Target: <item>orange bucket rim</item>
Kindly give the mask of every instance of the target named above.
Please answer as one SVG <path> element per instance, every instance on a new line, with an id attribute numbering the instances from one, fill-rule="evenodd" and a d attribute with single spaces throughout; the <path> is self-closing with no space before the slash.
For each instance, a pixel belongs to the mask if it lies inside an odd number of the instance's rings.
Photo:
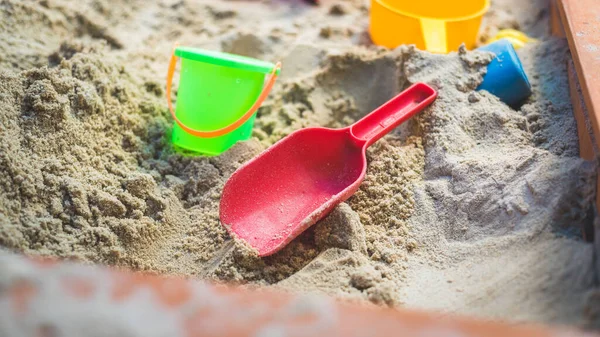
<path id="1" fill-rule="evenodd" d="M 484 15 L 489 9 L 491 4 L 490 0 L 483 0 L 484 6 L 480 10 L 473 14 L 465 16 L 449 18 L 443 18 L 415 15 L 415 14 L 400 10 L 388 4 L 383 0 L 371 0 L 377 3 L 383 7 L 397 14 L 417 19 L 422 19 L 439 20 L 447 22 L 455 22 L 464 21 L 477 18 Z"/>

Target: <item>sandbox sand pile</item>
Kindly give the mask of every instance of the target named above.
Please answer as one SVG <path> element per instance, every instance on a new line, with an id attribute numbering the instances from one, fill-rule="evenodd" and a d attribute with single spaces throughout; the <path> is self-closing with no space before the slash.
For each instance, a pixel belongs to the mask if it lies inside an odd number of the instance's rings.
<path id="1" fill-rule="evenodd" d="M 9 250 L 32 255 L 51 256 L 154 272 L 254 285 L 270 285 L 295 291 L 315 291 L 353 300 L 474 315 L 494 319 L 600 326 L 598 282 L 591 244 L 581 241 L 580 228 L 594 220 L 595 164 L 579 159 L 575 120 L 572 115 L 566 75 L 567 41 L 549 37 L 547 1 L 495 0 L 482 28 L 483 39 L 501 28 L 518 28 L 542 40 L 518 51 L 534 88 L 534 95 L 515 111 L 489 93 L 476 91 L 491 55 L 463 50 L 447 55 L 433 55 L 405 45 L 391 51 L 371 44 L 367 35 L 368 1 L 325 1 L 317 8 L 300 1 L 87 1 L 81 4 L 57 0 L 34 2 L 1 0 L 0 9 L 0 244 Z M 341 127 L 350 124 L 418 80 L 438 88 L 440 97 L 427 110 L 372 146 L 368 151 L 369 167 L 366 179 L 356 194 L 279 253 L 262 259 L 231 239 L 219 222 L 218 207 L 222 186 L 237 167 L 289 133 L 305 126 Z M 175 39 L 185 45 L 226 51 L 283 63 L 282 77 L 258 113 L 253 140 L 238 144 L 220 157 L 200 157 L 174 151 L 170 143 L 171 122 L 165 105 L 164 82 L 169 53 Z"/>

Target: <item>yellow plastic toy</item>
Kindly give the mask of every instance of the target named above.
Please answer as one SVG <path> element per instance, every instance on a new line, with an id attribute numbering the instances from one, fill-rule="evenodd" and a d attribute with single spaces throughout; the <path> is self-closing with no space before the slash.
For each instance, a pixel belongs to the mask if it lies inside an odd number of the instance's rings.
<path id="1" fill-rule="evenodd" d="M 526 44 L 532 42 L 536 42 L 539 40 L 532 38 L 528 37 L 527 35 L 520 31 L 512 29 L 503 29 L 498 32 L 495 36 L 487 40 L 486 43 L 487 44 L 494 42 L 501 39 L 505 39 L 509 40 L 515 49 L 521 48 Z"/>
<path id="2" fill-rule="evenodd" d="M 436 53 L 446 53 L 457 50 L 461 44 L 465 43 L 467 48 L 472 50 L 475 46 L 482 18 L 490 6 L 490 0 L 462 0 L 458 1 L 438 0 L 421 1 L 411 0 L 371 0 L 370 29 L 371 38 L 375 44 L 390 48 L 394 48 L 402 44 L 414 44 L 420 49 Z"/>

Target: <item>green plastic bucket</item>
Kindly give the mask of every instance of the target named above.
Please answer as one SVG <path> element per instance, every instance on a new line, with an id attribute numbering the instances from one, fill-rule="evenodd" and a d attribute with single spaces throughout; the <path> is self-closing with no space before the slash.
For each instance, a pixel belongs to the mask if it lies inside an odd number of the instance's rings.
<path id="1" fill-rule="evenodd" d="M 255 118 L 255 112 L 267 96 L 279 72 L 280 64 L 274 64 L 242 56 L 187 47 L 177 47 L 172 55 L 167 80 L 167 98 L 170 110 L 175 122 L 172 134 L 172 141 L 175 146 L 207 155 L 219 155 L 236 143 L 250 138 Z M 174 113 L 171 102 L 171 83 L 178 56 L 182 59 L 176 109 Z M 265 85 L 265 74 L 271 74 Z"/>

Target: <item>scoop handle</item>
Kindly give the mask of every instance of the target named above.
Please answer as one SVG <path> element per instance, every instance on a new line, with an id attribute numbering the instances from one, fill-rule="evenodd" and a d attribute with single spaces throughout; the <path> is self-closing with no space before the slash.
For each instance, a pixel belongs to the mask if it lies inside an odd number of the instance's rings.
<path id="1" fill-rule="evenodd" d="M 351 126 L 350 129 L 353 136 L 366 142 L 366 146 L 368 147 L 393 129 L 422 110 L 435 100 L 437 96 L 437 91 L 424 83 L 416 83 L 376 109 Z"/>

